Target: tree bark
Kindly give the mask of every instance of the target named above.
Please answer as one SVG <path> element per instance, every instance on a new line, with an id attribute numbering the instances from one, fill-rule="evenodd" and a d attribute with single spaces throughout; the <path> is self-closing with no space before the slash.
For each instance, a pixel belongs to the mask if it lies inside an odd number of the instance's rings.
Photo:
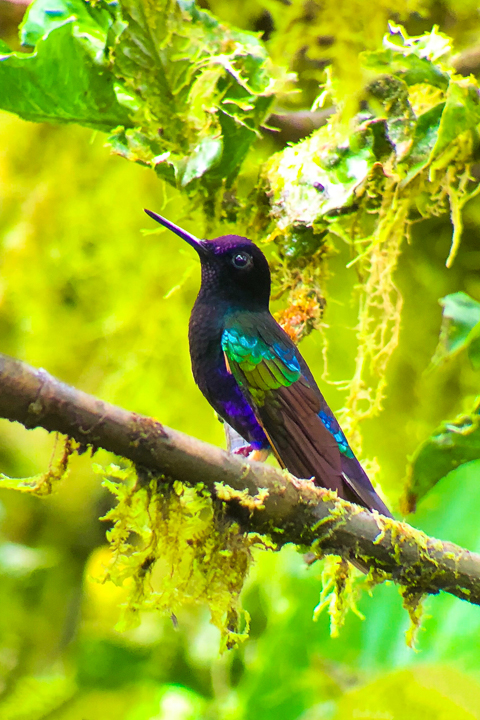
<path id="1" fill-rule="evenodd" d="M 36 369 L 0 353 L 0 417 L 22 423 L 27 429 L 41 427 L 50 432 L 60 432 L 93 449 L 101 447 L 153 472 L 190 484 L 202 483 L 218 497 L 239 510 L 246 530 L 268 535 L 280 545 L 291 543 L 310 547 L 318 555 L 335 554 L 348 559 L 356 558 L 374 570 L 383 571 L 404 587 L 406 593 L 412 597 L 424 593 L 435 594 L 442 590 L 475 604 L 480 604 L 480 555 L 453 544 L 429 537 L 405 523 L 393 521 L 337 498 L 333 492 L 316 487 L 310 480 L 299 480 L 285 472 L 265 464 L 249 461 L 162 425 L 153 419 L 105 402 L 61 382 L 42 369 Z"/>

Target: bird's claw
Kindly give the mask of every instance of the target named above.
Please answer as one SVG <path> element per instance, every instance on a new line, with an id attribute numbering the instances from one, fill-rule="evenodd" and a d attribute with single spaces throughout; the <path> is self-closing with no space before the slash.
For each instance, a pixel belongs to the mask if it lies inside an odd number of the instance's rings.
<path id="1" fill-rule="evenodd" d="M 235 449 L 233 454 L 248 458 L 254 450 L 254 447 L 250 444 L 246 445 L 244 445 L 236 449 Z"/>
<path id="2" fill-rule="evenodd" d="M 243 445 L 235 450 L 233 454 L 241 456 L 253 461 L 260 462 L 265 462 L 269 454 L 269 448 L 256 449 L 251 445 Z"/>

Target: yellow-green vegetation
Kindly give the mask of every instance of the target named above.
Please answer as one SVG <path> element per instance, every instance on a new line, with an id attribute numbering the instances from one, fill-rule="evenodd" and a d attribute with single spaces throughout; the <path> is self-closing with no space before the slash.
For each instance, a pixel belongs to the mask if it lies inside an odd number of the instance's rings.
<path id="1" fill-rule="evenodd" d="M 281 3 L 276 0 L 89 3 L 35 1 L 23 24 L 24 53 L 0 46 L 0 106 L 11 113 L 0 116 L 0 348 L 98 396 L 215 443 L 223 443 L 221 425 L 193 386 L 185 331 L 198 282 L 198 265 L 187 248 L 161 230 L 147 231 L 141 208 L 149 206 L 202 237 L 236 231 L 264 244 L 275 274 L 275 310 L 306 356 L 334 411 L 344 407 L 343 423 L 395 509 L 402 494 L 407 456 L 413 456 L 409 478 L 420 507 L 411 522 L 428 534 L 479 549 L 478 336 L 480 289 L 478 171 L 478 78 L 457 73 L 460 53 L 478 41 L 478 20 L 475 3 L 333 3 Z M 29 431 L 2 421 L 0 432 L 0 716 L 15 720 L 91 720 L 162 720 L 390 717 L 474 718 L 479 715 L 480 619 L 477 608 L 445 595 L 428 600 L 415 654 L 405 643 L 420 622 L 420 597 L 412 592 L 403 598 L 382 573 L 370 573 L 366 583 L 375 590 L 357 597 L 344 562 L 320 560 L 309 567 L 292 547 L 268 553 L 199 488 L 185 488 L 126 470 L 110 471 L 104 488 L 88 454 L 70 456 L 68 478 L 61 484 L 69 451 L 40 430 Z M 336 105 L 328 124 L 293 146 L 281 147 L 262 130 L 270 111 L 305 110 Z M 248 640 L 218 659 L 220 632 L 225 646 L 236 644 L 247 632 L 238 598 L 243 583 L 242 604 L 251 619 Z M 261 508 L 264 495 L 235 494 L 244 511 Z M 93 462 L 124 467 L 123 461 L 98 453 Z M 219 484 L 218 499 L 232 497 L 232 489 Z M 312 623 L 313 607 L 331 610 Z"/>
<path id="2" fill-rule="evenodd" d="M 330 618 L 330 633 L 332 637 L 337 638 L 346 618 L 346 613 L 351 610 L 364 621 L 364 615 L 359 611 L 356 603 L 358 586 L 354 587 L 352 581 L 352 568 L 346 560 L 328 556 L 325 561 L 322 577 L 322 588 L 318 605 L 314 608 L 314 619 L 318 619 L 321 612 L 327 607 Z"/>
<path id="3" fill-rule="evenodd" d="M 76 443 L 70 438 L 64 438 L 61 442 L 61 450 L 60 455 L 57 460 L 52 456 L 47 472 L 28 478 L 12 478 L 0 473 L 0 487 L 4 489 L 17 490 L 21 492 L 28 493 L 39 496 L 45 496 L 51 494 L 57 484 L 67 476 L 68 472 L 69 459 L 75 449 Z M 54 447 L 54 455 L 57 455 L 57 443 L 60 437 L 57 437 Z"/>
<path id="4" fill-rule="evenodd" d="M 385 36 L 383 49 L 362 52 L 356 65 L 364 84 L 358 84 L 355 96 L 348 91 L 339 77 L 331 75 L 321 95 L 321 103 L 334 102 L 337 110 L 326 126 L 313 133 L 305 140 L 273 156 L 263 169 L 264 187 L 271 205 L 272 235 L 284 261 L 276 269 L 285 288 L 284 265 L 292 265 L 298 275 L 295 281 L 287 280 L 292 304 L 298 306 L 298 294 L 317 284 L 313 279 L 339 240 L 347 243 L 360 282 L 356 289 L 359 307 L 355 369 L 342 415 L 343 424 L 353 433 L 360 421 L 380 412 L 385 393 L 388 362 L 398 343 L 403 299 L 393 279 L 402 243 L 408 239 L 412 222 L 450 212 L 453 228 L 452 244 L 446 262 L 447 268 L 452 265 L 460 243 L 462 227 L 462 208 L 480 189 L 471 174 L 480 116 L 478 86 L 474 78 L 462 78 L 447 64 L 451 46 L 448 38 L 436 28 L 422 36 L 410 38 L 404 29 L 391 23 L 389 36 Z M 339 93 L 349 92 L 349 99 L 362 97 L 369 105 L 369 111 L 357 114 L 352 127 L 346 124 L 346 109 Z M 319 303 L 314 321 L 309 318 L 310 326 L 319 324 L 322 308 Z"/>
<path id="5" fill-rule="evenodd" d="M 177 482 L 172 483 L 144 472 L 140 473 L 109 466 L 104 484 L 116 496 L 117 504 L 104 518 L 114 524 L 108 535 L 112 548 L 112 562 L 103 579 L 121 586 L 125 583 L 129 585 L 128 596 L 119 630 L 140 624 L 139 610 L 157 610 L 174 616 L 183 605 L 206 604 L 210 608 L 212 623 L 221 631 L 223 647 L 230 648 L 248 637 L 248 617 L 240 609 L 239 596 L 251 563 L 251 546 L 256 540 L 241 532 L 239 526 L 226 516 L 218 501 L 216 509 L 210 493 L 200 486 L 189 488 Z"/>

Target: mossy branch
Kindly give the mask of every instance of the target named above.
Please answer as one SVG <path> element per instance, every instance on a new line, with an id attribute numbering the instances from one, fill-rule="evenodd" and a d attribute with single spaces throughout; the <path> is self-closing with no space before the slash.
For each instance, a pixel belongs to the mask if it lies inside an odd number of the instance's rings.
<path id="1" fill-rule="evenodd" d="M 300 480 L 270 466 L 242 459 L 223 450 L 166 427 L 154 420 L 102 401 L 59 381 L 41 369 L 37 369 L 0 353 L 0 417 L 23 424 L 28 429 L 40 426 L 48 431 L 60 432 L 93 449 L 101 447 L 152 471 L 185 483 L 201 483 L 240 515 L 245 530 L 268 535 L 279 545 L 290 543 L 310 547 L 317 555 L 336 554 L 348 559 L 356 558 L 370 567 L 375 578 L 382 579 L 387 575 L 404 587 L 404 594 L 414 597 L 425 593 L 435 594 L 442 590 L 475 604 L 480 604 L 480 556 L 454 544 L 429 537 L 405 523 L 396 522 L 339 499 L 331 492 L 315 487 L 310 481 Z"/>

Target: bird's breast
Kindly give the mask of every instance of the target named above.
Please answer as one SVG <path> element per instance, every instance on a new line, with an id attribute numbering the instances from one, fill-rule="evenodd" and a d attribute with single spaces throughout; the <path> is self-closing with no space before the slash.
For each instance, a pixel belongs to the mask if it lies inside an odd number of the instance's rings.
<path id="1" fill-rule="evenodd" d="M 221 347 L 221 341 L 223 330 L 223 325 L 214 306 L 201 304 L 197 301 L 192 312 L 189 325 L 189 341 L 192 369 L 195 381 L 205 395 L 215 377 L 222 372 L 223 353 Z"/>

